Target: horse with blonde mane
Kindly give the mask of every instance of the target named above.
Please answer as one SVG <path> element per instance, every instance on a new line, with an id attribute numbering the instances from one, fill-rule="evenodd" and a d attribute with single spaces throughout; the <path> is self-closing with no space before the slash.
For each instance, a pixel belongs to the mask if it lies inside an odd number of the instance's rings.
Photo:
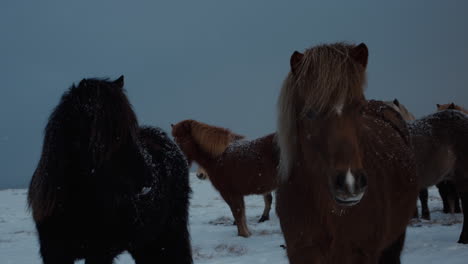
<path id="1" fill-rule="evenodd" d="M 290 263 L 400 263 L 400 255 L 404 242 L 406 227 L 414 211 L 418 190 L 415 165 L 407 125 L 399 113 L 381 101 L 366 101 L 364 96 L 365 74 L 368 56 L 366 44 L 354 45 L 337 43 L 313 47 L 302 53 L 294 52 L 290 61 L 291 70 L 283 84 L 278 101 L 278 142 L 280 149 L 280 185 L 277 191 L 277 212 L 285 239 Z"/>
<path id="2" fill-rule="evenodd" d="M 246 222 L 244 196 L 255 194 L 264 195 L 265 203 L 265 208 L 259 222 L 268 220 L 272 201 L 271 192 L 277 188 L 278 183 L 276 170 L 278 162 L 277 153 L 274 142 L 274 133 L 252 141 L 240 140 L 242 136 L 237 135 L 224 128 L 209 125 L 193 120 L 184 120 L 172 126 L 172 135 L 190 163 L 194 161 L 205 169 L 213 185 L 219 192 L 230 208 L 236 223 L 239 236 L 247 237 L 251 235 Z"/>

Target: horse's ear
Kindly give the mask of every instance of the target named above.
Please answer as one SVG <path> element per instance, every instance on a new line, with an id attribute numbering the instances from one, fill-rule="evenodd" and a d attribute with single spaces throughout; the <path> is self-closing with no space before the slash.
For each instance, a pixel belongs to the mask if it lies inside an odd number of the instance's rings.
<path id="1" fill-rule="evenodd" d="M 440 104 L 436 104 L 436 107 L 439 108 L 440 108 Z"/>
<path id="2" fill-rule="evenodd" d="M 351 48 L 350 55 L 350 56 L 365 68 L 367 66 L 368 60 L 368 50 L 367 46 L 363 43 L 360 44 L 352 49 Z"/>
<path id="3" fill-rule="evenodd" d="M 120 87 L 121 89 L 124 85 L 124 77 L 122 74 L 119 78 L 114 81 L 114 83 Z"/>
<path id="4" fill-rule="evenodd" d="M 456 109 L 455 105 L 453 102 L 449 105 L 448 109 Z"/>
<path id="5" fill-rule="evenodd" d="M 296 74 L 298 68 L 304 56 L 305 55 L 297 51 L 293 51 L 295 52 L 291 55 L 290 61 L 291 71 L 294 74 Z"/>
<path id="6" fill-rule="evenodd" d="M 399 101 L 395 98 L 393 101 L 394 104 L 399 107 L 400 105 Z"/>

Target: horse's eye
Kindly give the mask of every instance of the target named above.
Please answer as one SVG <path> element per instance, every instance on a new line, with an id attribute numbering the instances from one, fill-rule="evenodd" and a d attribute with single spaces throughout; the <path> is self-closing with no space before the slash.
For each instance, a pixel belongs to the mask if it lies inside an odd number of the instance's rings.
<path id="1" fill-rule="evenodd" d="M 309 110 L 306 115 L 307 118 L 311 120 L 313 120 L 317 119 L 317 113 L 315 111 L 311 110 Z"/>

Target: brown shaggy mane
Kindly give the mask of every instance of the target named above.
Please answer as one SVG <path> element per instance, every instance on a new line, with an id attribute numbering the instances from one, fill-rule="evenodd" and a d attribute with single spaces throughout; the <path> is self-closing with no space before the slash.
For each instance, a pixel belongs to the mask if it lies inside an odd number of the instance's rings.
<path id="1" fill-rule="evenodd" d="M 294 155 L 296 146 L 296 126 L 298 121 L 306 116 L 311 111 L 321 116 L 329 116 L 345 106 L 364 99 L 364 89 L 366 82 L 365 66 L 352 56 L 353 49 L 361 46 L 342 43 L 322 45 L 313 47 L 305 51 L 299 62 L 294 65 L 294 72 L 290 71 L 282 86 L 278 103 L 277 140 L 281 150 L 280 175 L 285 178 Z"/>

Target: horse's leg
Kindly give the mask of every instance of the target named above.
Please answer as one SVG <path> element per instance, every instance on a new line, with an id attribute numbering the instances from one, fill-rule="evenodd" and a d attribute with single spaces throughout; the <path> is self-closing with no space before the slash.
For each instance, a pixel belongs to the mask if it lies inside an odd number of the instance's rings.
<path id="1" fill-rule="evenodd" d="M 419 218 L 419 214 L 417 204 L 417 200 L 416 203 L 415 209 L 413 215 L 413 219 L 418 219 Z"/>
<path id="2" fill-rule="evenodd" d="M 63 245 L 59 245 L 61 244 L 59 242 L 55 243 L 51 242 L 53 243 L 41 243 L 40 250 L 43 261 L 44 264 L 73 264 L 74 262 L 74 257 L 67 253 L 67 250 L 65 250 Z"/>
<path id="3" fill-rule="evenodd" d="M 383 251 L 380 257 L 379 264 L 400 264 L 400 258 L 401 252 L 404 246 L 406 231 L 403 234 L 387 248 Z"/>
<path id="4" fill-rule="evenodd" d="M 55 222 L 51 222 L 47 222 L 36 225 L 38 233 L 40 246 L 40 251 L 44 264 L 57 264 L 61 263 L 66 264 L 73 264 L 75 259 L 75 258 L 71 251 L 70 246 L 66 238 L 67 234 L 61 230 L 57 230 L 53 225 L 59 225 Z"/>
<path id="5" fill-rule="evenodd" d="M 460 201 L 460 197 L 456 189 L 455 183 L 451 182 L 449 184 L 449 190 L 448 188 L 449 195 L 452 200 L 453 205 L 452 210 L 453 208 L 453 213 L 461 213 Z"/>
<path id="6" fill-rule="evenodd" d="M 428 206 L 428 190 L 429 189 L 425 188 L 421 190 L 419 194 L 419 198 L 421 202 L 421 218 L 428 220 L 430 220 L 430 212 Z"/>
<path id="7" fill-rule="evenodd" d="M 261 217 L 258 222 L 260 223 L 265 221 L 269 220 L 269 215 L 271 208 L 271 206 L 273 198 L 271 193 L 268 193 L 263 195 L 265 205 L 263 213 Z"/>
<path id="8" fill-rule="evenodd" d="M 85 264 L 112 264 L 115 257 L 116 256 L 102 255 L 93 255 L 95 256 L 90 256 L 86 257 Z"/>
<path id="9" fill-rule="evenodd" d="M 290 264 L 311 264 L 309 263 L 325 264 L 325 257 L 321 249 L 317 247 L 305 247 L 293 250 L 289 248 L 291 247 L 286 247 L 289 261 Z"/>
<path id="10" fill-rule="evenodd" d="M 248 237 L 251 235 L 250 231 L 248 229 L 246 222 L 245 207 L 244 200 L 243 196 L 238 196 L 226 195 L 222 195 L 224 199 L 228 204 L 230 208 L 236 223 L 238 230 L 238 234 L 239 236 Z"/>
<path id="11" fill-rule="evenodd" d="M 454 195 L 455 199 L 454 197 L 455 201 L 455 213 L 461 213 L 462 211 L 460 203 L 460 197 L 456 191 L 455 191 Z"/>
<path id="12" fill-rule="evenodd" d="M 448 187 L 446 181 L 442 181 L 436 185 L 437 187 L 443 203 L 443 212 L 445 213 L 449 213 L 450 211 L 450 205 L 448 199 Z"/>
<path id="13" fill-rule="evenodd" d="M 153 241 L 133 241 L 131 246 L 128 251 L 135 261 L 136 264 L 156 264 L 163 263 L 186 264 L 193 264 L 189 232 L 187 227 L 188 216 L 186 212 L 183 212 L 188 208 L 182 207 L 174 211 L 170 212 L 169 223 L 165 226 L 161 226 L 161 232 L 154 235 Z"/>
<path id="14" fill-rule="evenodd" d="M 462 230 L 458 243 L 467 244 L 468 244 L 468 191 L 464 191 L 466 192 L 461 192 L 460 195 L 462 206 L 464 217 L 463 227 Z"/>
<path id="15" fill-rule="evenodd" d="M 165 232 L 158 240 L 151 243 L 147 243 L 143 245 L 134 245 L 128 251 L 134 260 L 136 264 L 150 264 L 163 263 L 186 264 L 193 264 L 191 253 L 190 243 L 188 242 L 189 238 L 187 236 L 184 241 L 180 240 L 180 234 Z"/>

